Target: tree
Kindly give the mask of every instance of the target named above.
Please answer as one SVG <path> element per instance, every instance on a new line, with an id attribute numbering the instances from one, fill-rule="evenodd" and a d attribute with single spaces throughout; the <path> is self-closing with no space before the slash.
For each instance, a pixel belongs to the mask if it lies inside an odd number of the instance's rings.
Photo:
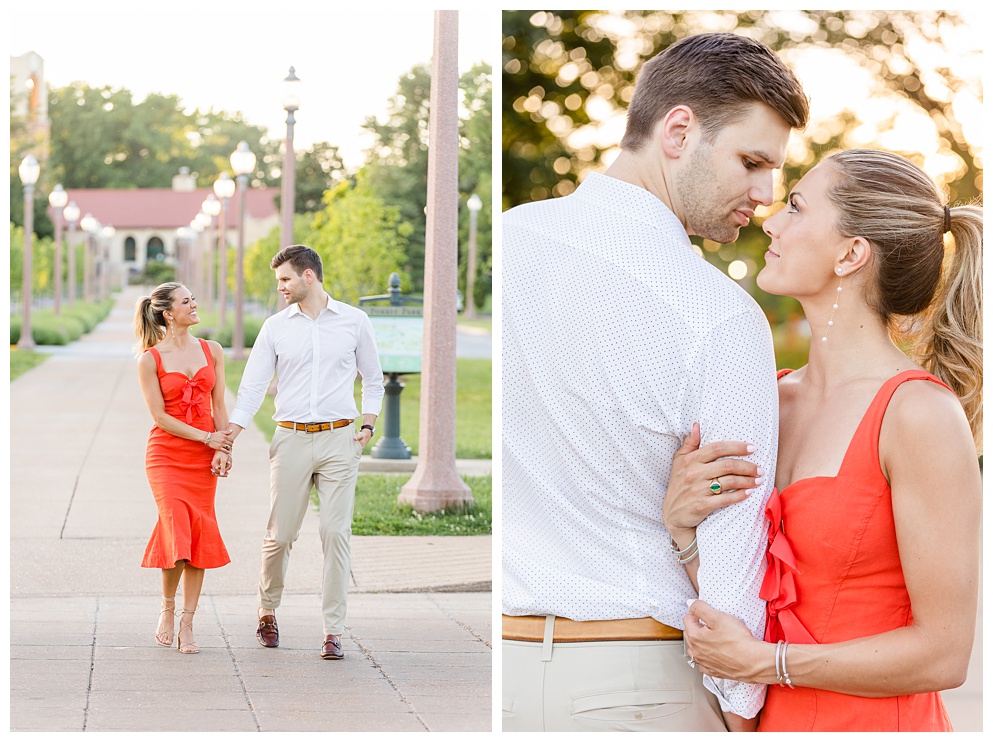
<path id="1" fill-rule="evenodd" d="M 589 169 L 600 166 L 619 138 L 615 124 L 632 95 L 635 77 L 641 63 L 684 36 L 705 31 L 731 31 L 753 36 L 794 61 L 798 51 L 817 49 L 848 55 L 869 71 L 878 86 L 874 94 L 889 99 L 895 112 L 909 102 L 930 119 L 941 149 L 952 164 L 941 177 L 953 200 L 970 200 L 981 192 L 980 143 L 968 141 L 957 104 L 967 97 L 981 101 L 979 52 L 956 48 L 965 20 L 956 12 L 931 10 L 887 11 L 690 11 L 675 13 L 659 11 L 514 11 L 504 13 L 503 139 L 504 207 L 569 192 Z M 834 138 L 838 146 L 853 146 L 858 111 L 840 111 L 798 139 L 803 145 L 788 164 L 798 167 L 813 161 L 813 154 Z M 882 122 L 875 141 L 880 139 L 889 123 Z"/>
<path id="2" fill-rule="evenodd" d="M 335 298 L 356 305 L 360 296 L 384 293 L 390 273 L 395 272 L 401 274 L 402 285 L 409 285 L 409 276 L 404 275 L 405 250 L 412 228 L 404 221 L 398 208 L 387 204 L 374 190 L 368 178 L 361 172 L 353 183 L 345 181 L 325 195 L 325 208 L 315 215 L 307 243 L 321 256 L 324 267 L 324 288 Z"/>
<path id="3" fill-rule="evenodd" d="M 364 171 L 376 193 L 388 204 L 396 206 L 413 231 L 408 238 L 406 270 L 412 280 L 412 291 L 423 290 L 425 249 L 428 152 L 428 129 L 430 101 L 430 67 L 417 65 L 399 79 L 397 91 L 391 99 L 386 120 L 381 122 L 370 116 L 362 126 L 375 135 L 376 143 L 369 150 Z M 490 70 L 486 65 L 477 65 L 460 77 L 462 108 L 460 115 L 460 185 L 465 199 L 473 190 L 488 204 L 491 185 L 487 186 L 492 161 L 489 130 L 492 117 Z M 489 215 L 480 217 L 479 248 L 485 259 L 480 265 L 488 265 L 490 246 Z M 465 214 L 460 232 L 467 234 L 468 218 Z"/>
<path id="4" fill-rule="evenodd" d="M 296 159 L 295 202 L 294 212 L 298 214 L 313 213 L 322 208 L 324 193 L 335 188 L 349 177 L 337 146 L 322 142 L 314 145 L 307 151 L 298 155 Z"/>
<path id="5" fill-rule="evenodd" d="M 229 157 L 239 141 L 246 140 L 258 157 L 259 169 L 252 179 L 256 184 L 269 181 L 268 167 L 279 145 L 267 142 L 264 129 L 246 123 L 240 117 L 212 112 L 184 112 L 180 99 L 173 95 L 152 94 L 136 103 L 127 89 L 93 88 L 82 83 L 75 84 L 50 91 L 51 149 L 47 177 L 69 188 L 123 188 L 168 187 L 181 167 L 189 167 L 202 183 L 209 184 L 223 171 L 230 170 Z"/>
<path id="6" fill-rule="evenodd" d="M 460 199 L 459 238 L 460 251 L 459 270 L 459 284 L 465 295 L 468 258 L 470 215 L 465 203 L 473 193 L 482 201 L 483 207 L 478 214 L 477 229 L 476 271 L 473 300 L 477 307 L 482 305 L 487 294 L 491 293 L 492 255 L 492 216 L 490 208 L 492 197 L 492 93 L 491 69 L 488 65 L 478 64 L 461 77 L 461 85 L 466 113 L 460 127 L 459 179 Z M 466 305 L 471 297 L 465 297 Z"/>

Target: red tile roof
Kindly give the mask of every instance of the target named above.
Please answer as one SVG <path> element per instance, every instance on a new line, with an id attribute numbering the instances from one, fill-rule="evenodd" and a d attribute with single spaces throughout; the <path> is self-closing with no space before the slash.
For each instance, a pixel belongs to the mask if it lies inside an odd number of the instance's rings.
<path id="1" fill-rule="evenodd" d="M 117 229 L 175 229 L 187 225 L 200 211 L 202 203 L 213 190 L 204 187 L 193 191 L 177 191 L 170 188 L 146 188 L 142 189 L 67 189 L 68 201 L 76 203 L 80 210 L 80 218 L 90 213 L 103 225 L 109 225 Z M 277 189 L 248 189 L 245 194 L 247 217 L 255 219 L 264 219 L 279 215 L 274 201 Z M 228 226 L 237 225 L 240 195 L 236 192 L 228 205 Z"/>

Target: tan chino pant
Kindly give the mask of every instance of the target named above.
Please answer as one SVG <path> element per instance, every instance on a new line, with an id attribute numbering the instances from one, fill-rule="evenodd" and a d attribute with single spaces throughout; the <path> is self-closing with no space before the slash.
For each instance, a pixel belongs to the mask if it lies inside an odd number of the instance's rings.
<path id="1" fill-rule="evenodd" d="M 356 480 L 362 449 L 361 444 L 353 439 L 354 428 L 350 426 L 312 433 L 276 427 L 270 447 L 270 514 L 263 542 L 259 588 L 259 603 L 262 608 L 277 609 L 280 604 L 291 547 L 297 539 L 309 505 L 312 486 L 317 488 L 320 510 L 319 530 L 323 550 L 322 611 L 325 634 L 342 635 L 344 628 L 350 567 L 350 540 Z"/>
<path id="2" fill-rule="evenodd" d="M 702 675 L 687 664 L 683 641 L 613 641 L 550 643 L 502 640 L 503 682 L 502 731 L 726 731 L 718 700 L 702 686 Z"/>

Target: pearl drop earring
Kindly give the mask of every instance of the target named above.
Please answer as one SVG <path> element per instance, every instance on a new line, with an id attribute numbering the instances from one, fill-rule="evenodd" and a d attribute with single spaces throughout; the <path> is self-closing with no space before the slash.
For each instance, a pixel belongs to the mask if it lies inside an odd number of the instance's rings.
<path id="1" fill-rule="evenodd" d="M 836 290 L 836 296 L 834 304 L 833 304 L 831 316 L 827 324 L 827 328 L 824 335 L 820 338 L 822 342 L 826 342 L 828 333 L 833 325 L 833 321 L 835 313 L 839 306 L 840 297 L 842 290 L 843 277 L 842 270 L 839 266 L 836 270 L 836 272 L 839 276 L 839 284 Z"/>

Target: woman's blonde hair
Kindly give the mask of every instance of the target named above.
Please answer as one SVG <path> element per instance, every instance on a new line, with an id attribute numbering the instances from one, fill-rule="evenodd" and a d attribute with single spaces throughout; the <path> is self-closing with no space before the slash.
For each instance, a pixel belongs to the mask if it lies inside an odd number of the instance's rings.
<path id="1" fill-rule="evenodd" d="M 866 298 L 879 315 L 894 328 L 900 318 L 914 317 L 913 359 L 948 385 L 958 395 L 968 419 L 978 450 L 982 450 L 982 209 L 981 205 L 946 206 L 945 197 L 932 180 L 916 165 L 902 156 L 876 150 L 852 149 L 833 154 L 825 160 L 838 175 L 828 194 L 838 212 L 837 229 L 844 235 L 865 237 L 873 246 L 870 265 L 876 279 Z M 951 234 L 946 255 L 946 231 Z"/>
<path id="2" fill-rule="evenodd" d="M 138 340 L 139 353 L 153 347 L 165 337 L 167 323 L 162 313 L 172 308 L 173 301 L 172 294 L 183 285 L 178 282 L 167 282 L 158 286 L 152 291 L 150 296 L 141 297 L 136 304 L 135 321 L 135 333 Z"/>

